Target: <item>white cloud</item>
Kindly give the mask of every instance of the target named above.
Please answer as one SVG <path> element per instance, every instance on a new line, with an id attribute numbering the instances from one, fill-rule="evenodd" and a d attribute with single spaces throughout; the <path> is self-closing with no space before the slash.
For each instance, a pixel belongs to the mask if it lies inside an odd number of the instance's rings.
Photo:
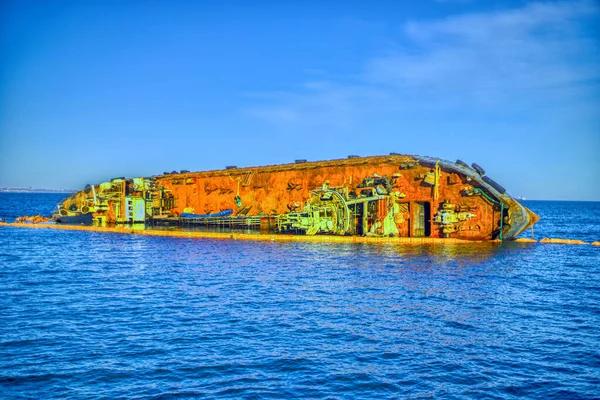
<path id="1" fill-rule="evenodd" d="M 395 48 L 390 48 L 386 55 L 365 60 L 363 69 L 350 84 L 344 79 L 305 83 L 296 90 L 268 93 L 268 99 L 253 97 L 254 106 L 246 111 L 255 116 L 277 122 L 340 123 L 387 110 L 409 108 L 417 103 L 425 104 L 429 107 L 462 107 L 466 102 L 474 106 L 500 104 L 504 102 L 556 98 L 577 94 L 600 77 L 600 56 L 597 32 L 590 32 L 590 21 L 598 18 L 599 10 L 595 3 L 587 1 L 532 3 L 522 8 L 502 11 L 456 15 L 432 21 L 410 21 L 403 26 Z"/>
<path id="2" fill-rule="evenodd" d="M 452 16 L 438 21 L 420 22 L 410 22 L 405 25 L 404 30 L 410 36 L 416 39 L 430 39 L 442 35 L 455 35 L 463 39 L 473 41 L 495 39 L 507 37 L 521 37 L 529 33 L 531 29 L 550 24 L 553 29 L 565 29 L 570 30 L 572 21 L 584 16 L 598 12 L 596 4 L 586 1 L 577 2 L 559 2 L 531 3 L 522 8 L 502 11 L 497 11 L 482 13 L 474 13 Z"/>
<path id="3" fill-rule="evenodd" d="M 304 83 L 297 91 L 246 94 L 248 98 L 259 105 L 249 107 L 244 110 L 247 114 L 272 122 L 291 122 L 297 124 L 320 124 L 324 122 L 340 125 L 351 124 L 354 119 L 369 113 L 372 108 L 390 98 L 389 92 L 370 85 L 353 84 L 353 85 L 336 83 L 332 81 L 311 81 Z"/>
<path id="4" fill-rule="evenodd" d="M 598 9 L 587 3 L 535 3 L 518 10 L 464 15 L 431 22 L 410 22 L 405 25 L 404 31 L 414 45 L 414 51 L 398 51 L 393 55 L 369 61 L 368 77 L 371 81 L 406 86 L 426 86 L 439 90 L 462 88 L 468 93 L 486 92 L 510 89 L 517 90 L 554 87 L 598 78 L 598 56 L 589 54 L 598 44 L 578 30 L 577 20 L 596 13 Z"/>

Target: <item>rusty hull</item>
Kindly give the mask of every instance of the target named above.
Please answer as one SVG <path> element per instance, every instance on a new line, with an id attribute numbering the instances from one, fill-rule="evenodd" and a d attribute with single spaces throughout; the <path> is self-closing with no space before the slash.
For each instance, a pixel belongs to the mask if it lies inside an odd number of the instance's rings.
<path id="1" fill-rule="evenodd" d="M 536 215 L 506 193 L 503 188 L 483 176 L 481 172 L 464 164 L 427 157 L 393 154 L 386 156 L 360 157 L 327 161 L 309 162 L 302 160 L 289 164 L 198 172 L 169 173 L 147 178 L 118 178 L 96 185 L 89 185 L 60 204 L 54 217 L 59 223 L 83 217 L 98 224 L 113 224 L 188 218 L 200 222 L 218 218 L 229 221 L 255 216 L 268 220 L 270 228 L 278 233 L 415 237 L 448 238 L 476 240 L 513 239 L 540 219 Z"/>

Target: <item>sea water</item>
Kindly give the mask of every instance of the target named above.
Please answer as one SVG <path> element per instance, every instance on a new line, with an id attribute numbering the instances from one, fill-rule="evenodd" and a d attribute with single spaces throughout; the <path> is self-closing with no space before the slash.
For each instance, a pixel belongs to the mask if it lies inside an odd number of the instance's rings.
<path id="1" fill-rule="evenodd" d="M 600 396 L 600 247 L 539 244 L 391 245 L 336 243 L 288 243 L 174 238 L 89 232 L 0 227 L 0 398 L 351 398 L 521 398 L 592 398 Z M 587 241 L 600 240 L 600 202 L 524 202 L 542 218 L 535 229 L 536 237 L 562 237 Z M 0 217 L 50 213 L 64 194 L 0 194 Z"/>

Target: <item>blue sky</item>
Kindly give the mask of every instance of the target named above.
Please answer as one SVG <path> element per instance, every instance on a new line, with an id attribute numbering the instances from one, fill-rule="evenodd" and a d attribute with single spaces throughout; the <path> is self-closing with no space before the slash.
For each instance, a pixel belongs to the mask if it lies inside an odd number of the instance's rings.
<path id="1" fill-rule="evenodd" d="M 476 162 L 513 195 L 536 199 L 600 200 L 600 4 L 593 0 L 540 2 L 455 0 L 433 1 L 235 1 L 3 1 L 0 8 L 0 186 L 76 188 L 118 176 L 142 176 L 183 169 L 196 170 L 219 169 L 227 165 L 252 166 L 290 162 L 299 158 L 316 160 L 397 152 Z"/>

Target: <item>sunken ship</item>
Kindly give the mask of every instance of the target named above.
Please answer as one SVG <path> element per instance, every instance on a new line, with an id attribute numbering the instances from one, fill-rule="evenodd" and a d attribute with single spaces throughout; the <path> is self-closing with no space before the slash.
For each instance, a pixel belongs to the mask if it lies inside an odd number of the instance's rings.
<path id="1" fill-rule="evenodd" d="M 459 160 L 454 162 L 428 157 L 392 153 L 388 155 L 367 157 L 349 156 L 345 159 L 311 162 L 299 160 L 289 164 L 241 168 L 229 166 L 224 169 L 203 172 L 175 171 L 149 177 L 127 178 L 121 177 L 97 184 L 91 184 L 58 204 L 53 219 L 58 223 L 95 224 L 100 225 L 144 223 L 149 226 L 214 227 L 221 229 L 252 229 L 284 234 L 382 236 L 448 238 L 479 240 L 511 240 L 536 223 L 539 217 L 506 193 L 505 189 L 486 175 L 484 170 L 476 164 L 469 165 Z"/>

